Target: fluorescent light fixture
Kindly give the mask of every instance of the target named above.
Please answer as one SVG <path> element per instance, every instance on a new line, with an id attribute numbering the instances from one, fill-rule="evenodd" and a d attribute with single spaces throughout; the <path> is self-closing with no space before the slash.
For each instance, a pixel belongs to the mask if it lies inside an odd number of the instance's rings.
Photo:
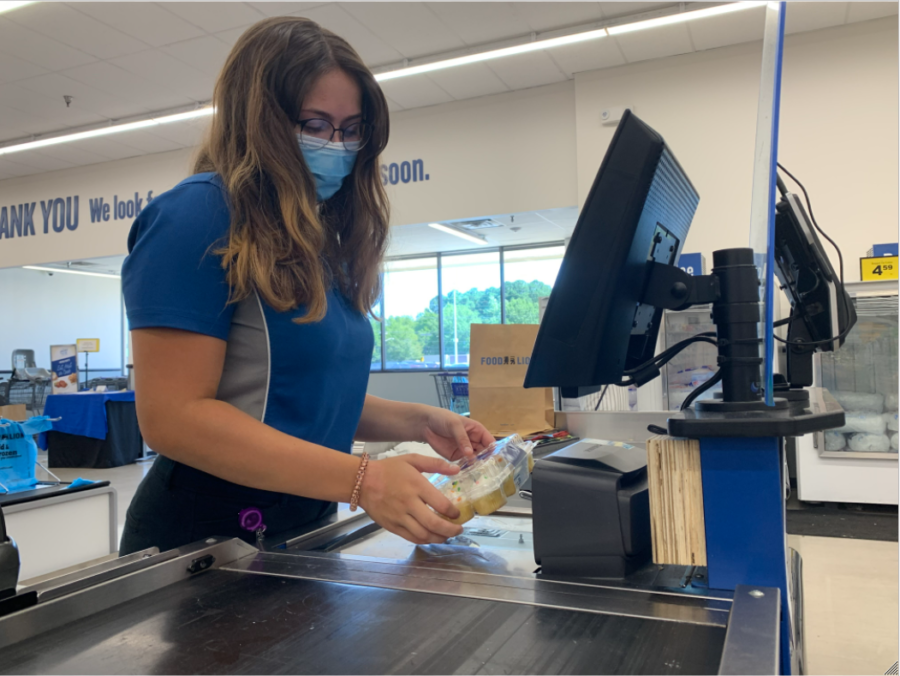
<path id="1" fill-rule="evenodd" d="M 27 1 L 4 1 L 0 2 L 0 13 L 4 13 L 27 5 L 34 4 L 34 0 Z"/>
<path id="2" fill-rule="evenodd" d="M 21 266 L 25 269 L 54 273 L 59 272 L 59 273 L 72 274 L 109 278 L 120 279 L 120 275 L 101 273 L 83 271 L 64 268 L 57 268 L 37 266 Z"/>
<path id="3" fill-rule="evenodd" d="M 482 246 L 486 245 L 489 243 L 484 239 L 471 234 L 465 233 L 439 223 L 428 223 L 429 227 L 436 229 L 447 234 L 453 235 Z"/>
<path id="4" fill-rule="evenodd" d="M 408 67 L 381 73 L 375 75 L 376 81 L 382 81 L 444 69 L 519 54 L 597 39 L 607 35 L 607 30 L 603 28 L 586 32 L 531 42 L 504 48 Z"/>
<path id="5" fill-rule="evenodd" d="M 148 119 L 114 125 L 66 135 L 37 140 L 0 148 L 0 156 L 65 143 L 82 140 L 166 124 L 211 115 L 214 111 L 213 107 L 209 106 L 194 110 Z"/>
<path id="6" fill-rule="evenodd" d="M 609 35 L 616 35 L 689 21 L 767 6 L 767 2 L 747 1 L 749 2 L 734 2 L 704 9 L 682 12 L 658 18 L 615 26 L 611 26 L 607 28 Z"/>

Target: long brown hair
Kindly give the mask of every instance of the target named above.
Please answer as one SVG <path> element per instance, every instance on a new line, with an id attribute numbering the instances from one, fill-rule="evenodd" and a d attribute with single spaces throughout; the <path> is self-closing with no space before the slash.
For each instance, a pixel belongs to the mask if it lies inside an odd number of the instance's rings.
<path id="1" fill-rule="evenodd" d="M 232 220 L 228 240 L 219 250 L 231 290 L 231 302 L 239 301 L 255 291 L 276 311 L 287 311 L 305 303 L 308 312 L 298 323 L 322 320 L 327 310 L 326 293 L 334 284 L 362 314 L 370 312 L 380 293 L 379 269 L 386 245 L 389 216 L 387 197 L 378 172 L 378 158 L 388 141 L 389 121 L 386 101 L 375 79 L 353 48 L 343 39 L 306 18 L 274 17 L 255 24 L 238 39 L 219 76 L 214 91 L 215 114 L 194 166 L 195 173 L 214 171 L 221 176 L 229 196 Z M 352 173 L 344 181 L 340 190 L 317 209 L 315 183 L 299 148 L 295 128 L 304 99 L 319 77 L 338 68 L 357 82 L 362 94 L 362 113 L 370 135 L 367 143 L 360 149 Z"/>

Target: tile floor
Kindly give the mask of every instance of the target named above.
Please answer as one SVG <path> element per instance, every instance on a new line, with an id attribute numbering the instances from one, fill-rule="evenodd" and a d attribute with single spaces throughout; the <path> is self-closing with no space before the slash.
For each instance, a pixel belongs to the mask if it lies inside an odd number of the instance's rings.
<path id="1" fill-rule="evenodd" d="M 799 552 L 803 560 L 805 604 L 807 674 L 882 674 L 898 660 L 898 543 L 791 535 L 788 543 Z M 129 466 L 104 470 L 88 469 L 57 469 L 53 471 L 60 479 L 68 481 L 80 476 L 87 479 L 111 481 L 118 494 L 118 515 L 120 534 L 128 505 L 141 479 L 150 468 L 151 462 L 140 462 Z"/>

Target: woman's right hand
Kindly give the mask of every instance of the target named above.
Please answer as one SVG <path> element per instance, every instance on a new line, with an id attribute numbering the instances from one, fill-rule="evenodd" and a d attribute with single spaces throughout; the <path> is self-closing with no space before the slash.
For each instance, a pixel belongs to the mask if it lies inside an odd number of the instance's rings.
<path id="1" fill-rule="evenodd" d="M 394 533 L 415 544 L 437 544 L 462 533 L 462 527 L 440 518 L 431 508 L 451 518 L 457 518 L 460 514 L 447 498 L 423 476 L 423 472 L 451 475 L 458 473 L 459 468 L 441 459 L 413 454 L 369 462 L 361 487 L 359 504 L 373 520 L 390 532 Z"/>

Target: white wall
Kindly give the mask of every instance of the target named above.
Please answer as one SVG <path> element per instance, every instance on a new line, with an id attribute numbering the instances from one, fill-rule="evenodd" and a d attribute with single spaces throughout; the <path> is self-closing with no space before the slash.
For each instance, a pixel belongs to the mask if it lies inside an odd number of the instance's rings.
<path id="1" fill-rule="evenodd" d="M 898 241 L 898 34 L 896 17 L 791 36 L 785 40 L 779 160 L 807 186 L 818 222 L 843 249 L 847 281 L 859 280 L 858 260 L 873 243 Z M 579 204 L 583 203 L 615 128 L 600 126 L 600 111 L 607 106 L 632 105 L 639 116 L 663 135 L 700 194 L 701 200 L 684 251 L 704 253 L 710 266 L 714 249 L 748 245 L 752 171 L 762 43 L 753 43 L 576 75 Z M 825 245 L 836 266 L 838 257 Z"/>
<path id="2" fill-rule="evenodd" d="M 0 182 L 0 209 L 23 204 L 34 204 L 34 235 L 0 239 L 0 268 L 125 254 L 127 237 L 133 218 L 129 217 L 91 222 L 90 200 L 101 198 L 112 207 L 114 200 L 141 200 L 142 206 L 150 198 L 172 187 L 189 174 L 193 150 L 180 150 L 170 152 L 58 171 Z M 54 232 L 52 215 L 48 220 L 46 234 L 41 202 L 46 206 L 55 198 L 70 199 L 74 209 L 74 196 L 78 196 L 79 215 L 76 228 Z"/>
<path id="3" fill-rule="evenodd" d="M 566 83 L 399 113 L 392 116 L 391 140 L 382 160 L 389 179 L 391 164 L 398 174 L 418 160 L 421 180 L 397 180 L 387 186 L 392 200 L 392 224 L 397 225 L 573 206 L 576 200 L 574 82 Z M 0 182 L 0 210 L 22 204 L 34 206 L 34 235 L 0 239 L 0 268 L 125 254 L 133 215 L 92 222 L 90 200 L 101 198 L 112 208 L 116 201 L 137 199 L 145 207 L 148 198 L 173 187 L 189 174 L 194 150 L 181 150 L 14 179 Z M 45 226 L 42 208 L 58 198 L 73 205 L 77 195 L 79 208 L 77 227 L 65 228 L 57 217 L 58 232 L 54 232 L 52 216 Z"/>
<path id="4" fill-rule="evenodd" d="M 11 366 L 11 354 L 14 349 L 34 349 L 37 366 L 50 369 L 50 345 L 75 343 L 78 338 L 100 338 L 100 352 L 91 354 L 89 361 L 90 369 L 122 369 L 121 285 L 118 279 L 59 273 L 50 273 L 14 268 L 0 271 L 0 314 L 3 324 L 0 330 L 0 370 L 9 370 Z M 79 355 L 79 367 L 84 368 L 84 355 Z"/>
<path id="5" fill-rule="evenodd" d="M 575 127 L 574 82 L 564 83 L 397 113 L 391 116 L 391 141 L 384 154 L 386 163 L 422 157 L 430 180 L 388 186 L 392 207 L 392 224 L 399 225 L 573 206 L 576 202 Z"/>

